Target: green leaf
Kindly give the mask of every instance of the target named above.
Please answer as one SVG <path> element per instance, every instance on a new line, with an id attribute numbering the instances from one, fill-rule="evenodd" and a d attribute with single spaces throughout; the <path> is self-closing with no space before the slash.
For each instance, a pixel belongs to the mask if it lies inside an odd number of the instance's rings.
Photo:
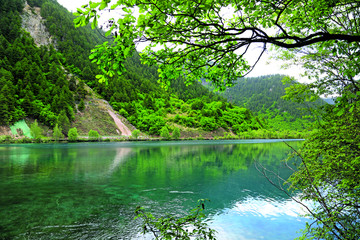
<path id="1" fill-rule="evenodd" d="M 111 6 L 111 10 L 112 10 L 116 9 L 119 5 L 120 4 L 114 4 Z"/>
<path id="2" fill-rule="evenodd" d="M 90 5 L 91 8 L 96 8 L 102 3 L 100 2 L 94 2 L 96 3 L 91 2 Z"/>
<path id="3" fill-rule="evenodd" d="M 99 8 L 99 10 L 102 10 L 106 8 L 108 4 L 105 2 L 101 2 L 101 4 Z"/>

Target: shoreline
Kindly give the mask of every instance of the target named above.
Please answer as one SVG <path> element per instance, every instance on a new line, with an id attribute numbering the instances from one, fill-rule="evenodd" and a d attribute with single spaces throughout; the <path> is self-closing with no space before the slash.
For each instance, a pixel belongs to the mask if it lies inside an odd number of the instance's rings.
<path id="1" fill-rule="evenodd" d="M 0 141 L 0 145 L 3 144 L 25 144 L 32 143 L 45 144 L 52 143 L 57 144 L 57 143 L 61 144 L 66 143 L 89 143 L 120 142 L 156 142 L 163 141 L 176 142 L 188 141 L 205 140 L 205 141 L 218 140 L 267 140 L 265 139 L 272 140 L 305 140 L 305 138 L 288 137 L 286 138 L 263 138 L 259 137 L 255 138 L 247 138 L 235 137 L 231 138 L 227 137 L 215 137 L 211 138 L 197 137 L 193 138 L 193 137 L 174 139 L 168 139 L 159 137 L 139 138 L 135 139 L 130 137 L 104 137 L 106 138 L 97 139 L 79 138 L 74 141 L 70 141 L 67 139 L 61 139 L 57 140 L 50 138 L 32 139 L 28 138 L 10 139 L 5 139 Z"/>

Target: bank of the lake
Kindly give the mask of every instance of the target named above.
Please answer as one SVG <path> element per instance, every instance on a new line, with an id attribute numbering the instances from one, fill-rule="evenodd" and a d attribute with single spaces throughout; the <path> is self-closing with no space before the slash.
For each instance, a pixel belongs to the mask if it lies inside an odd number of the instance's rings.
<path id="1" fill-rule="evenodd" d="M 182 215 L 195 206 L 198 199 L 207 198 L 211 200 L 207 207 L 206 213 L 212 227 L 218 231 L 217 239 L 292 239 L 298 235 L 297 231 L 304 227 L 306 219 L 299 217 L 302 212 L 301 208 L 284 194 L 274 189 L 256 169 L 254 165 L 255 160 L 268 167 L 275 169 L 284 177 L 292 173 L 281 162 L 291 150 L 282 142 L 275 140 L 249 140 L 181 141 L 87 143 L 57 144 L 20 144 L 0 145 L 0 238 L 23 239 L 103 239 L 107 238 L 126 239 L 143 238 L 140 234 L 139 222 L 133 219 L 136 206 L 143 206 L 148 210 L 159 215 L 167 213 Z M 302 141 L 288 141 L 289 145 L 298 148 Z"/>

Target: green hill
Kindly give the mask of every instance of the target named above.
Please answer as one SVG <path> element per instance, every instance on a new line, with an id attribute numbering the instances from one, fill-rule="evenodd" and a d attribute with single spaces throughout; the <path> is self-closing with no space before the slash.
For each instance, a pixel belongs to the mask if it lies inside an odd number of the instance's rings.
<path id="1" fill-rule="evenodd" d="M 181 130 L 182 136 L 222 136 L 226 131 L 240 134 L 244 132 L 263 128 L 263 124 L 248 109 L 227 103 L 225 98 L 211 92 L 199 83 L 186 87 L 182 79 L 176 79 L 171 82 L 169 89 L 165 91 L 158 83 L 157 68 L 142 65 L 136 51 L 126 64 L 127 72 L 121 76 L 115 75 L 107 84 L 98 82 L 95 76 L 100 73 L 95 64 L 90 61 L 88 57 L 92 48 L 106 40 L 100 30 L 92 30 L 89 26 L 75 29 L 73 23 L 74 16 L 54 0 L 34 0 L 28 1 L 29 7 L 21 0 L 0 0 L 0 44 L 0 103 L 3 107 L 0 112 L 0 125 L 10 125 L 24 118 L 36 119 L 43 125 L 51 129 L 58 123 L 66 134 L 69 128 L 75 126 L 79 127 L 83 124 L 77 120 L 84 115 L 87 108 L 83 109 L 84 101 L 86 106 L 92 105 L 86 85 L 90 86 L 97 96 L 107 100 L 115 110 L 128 119 L 133 126 L 148 134 L 155 135 L 160 135 L 162 129 L 167 129 L 171 132 L 177 128 Z M 24 22 L 35 21 L 28 26 L 38 26 L 37 29 L 24 29 Z"/>
<path id="2" fill-rule="evenodd" d="M 327 104 L 323 101 L 319 100 L 314 103 L 310 102 L 304 103 L 298 103 L 285 100 L 281 97 L 285 95 L 285 88 L 291 85 L 287 84 L 283 84 L 282 80 L 286 76 L 278 74 L 279 75 L 271 75 L 239 79 L 236 83 L 234 87 L 227 89 L 224 93 L 220 94 L 229 100 L 232 103 L 249 109 L 266 120 L 270 128 L 281 129 L 289 129 L 300 130 L 306 128 L 309 124 L 309 120 L 303 119 L 313 114 L 308 110 L 320 105 Z"/>

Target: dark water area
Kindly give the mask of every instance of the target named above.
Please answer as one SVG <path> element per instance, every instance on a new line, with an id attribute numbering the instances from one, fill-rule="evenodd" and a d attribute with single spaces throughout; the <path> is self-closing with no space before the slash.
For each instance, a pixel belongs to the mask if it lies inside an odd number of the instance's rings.
<path id="1" fill-rule="evenodd" d="M 238 140 L 234 141 L 140 142 L 57 144 L 0 145 L 0 239 L 148 239 L 152 236 L 141 236 L 140 220 L 134 220 L 134 211 L 137 206 L 142 206 L 156 215 L 171 213 L 180 217 L 196 206 L 198 199 L 209 198 L 206 212 L 210 226 L 216 230 L 218 239 L 293 239 L 300 235 L 296 232 L 305 226 L 306 220 L 298 215 L 304 213 L 300 206 L 270 184 L 254 166 L 255 160 L 267 167 L 274 169 L 286 178 L 292 173 L 282 162 L 290 151 L 289 147 L 279 140 Z M 290 141 L 289 144 L 296 148 L 300 146 L 301 141 Z"/>

